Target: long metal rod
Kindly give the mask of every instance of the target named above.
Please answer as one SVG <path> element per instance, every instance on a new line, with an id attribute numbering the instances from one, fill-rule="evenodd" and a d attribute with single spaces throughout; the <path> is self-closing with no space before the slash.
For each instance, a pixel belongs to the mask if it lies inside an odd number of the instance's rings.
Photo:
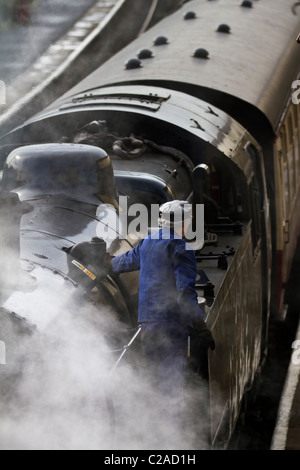
<path id="1" fill-rule="evenodd" d="M 105 395 L 106 403 L 110 419 L 111 433 L 111 434 L 114 439 L 116 424 L 116 417 L 114 404 L 110 391 L 110 386 L 109 381 L 104 387 L 104 391 Z M 129 348 L 137 338 L 141 331 L 141 326 L 139 326 L 139 327 L 129 342 L 126 346 L 124 346 L 123 350 L 119 358 L 115 364 L 110 371 L 109 374 L 112 374 L 115 370 L 119 364 L 125 354 Z"/>
<path id="2" fill-rule="evenodd" d="M 129 343 L 125 346 L 124 347 L 122 352 L 120 356 L 114 366 L 112 367 L 111 372 L 113 372 L 119 364 L 122 359 L 126 353 L 127 351 L 134 342 L 139 335 L 141 331 L 141 326 L 139 326 L 139 327 L 132 338 L 131 339 Z"/>

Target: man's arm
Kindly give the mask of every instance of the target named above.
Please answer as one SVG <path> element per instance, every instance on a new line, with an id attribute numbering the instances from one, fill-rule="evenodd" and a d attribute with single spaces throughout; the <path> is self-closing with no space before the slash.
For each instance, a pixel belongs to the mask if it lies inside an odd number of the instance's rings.
<path id="1" fill-rule="evenodd" d="M 198 296 L 195 287 L 197 272 L 196 259 L 193 251 L 189 250 L 186 250 L 184 241 L 176 246 L 172 259 L 174 268 L 174 273 L 176 282 L 176 286 L 178 294 L 177 300 L 183 315 L 188 321 L 193 323 L 197 321 L 206 318 L 198 303 Z"/>
<path id="2" fill-rule="evenodd" d="M 137 246 L 130 251 L 120 255 L 116 257 L 111 260 L 111 265 L 113 270 L 115 274 L 119 274 L 127 272 L 136 271 L 140 270 L 140 247 L 141 241 Z"/>
<path id="3" fill-rule="evenodd" d="M 194 334 L 198 335 L 202 343 L 206 349 L 210 348 L 211 350 L 215 350 L 215 343 L 211 331 L 207 328 L 203 311 L 199 308 L 197 293 L 195 289 L 195 284 L 197 273 L 197 267 L 194 253 L 190 250 L 186 250 L 184 245 L 180 245 L 175 251 L 173 260 L 177 291 L 178 291 L 178 302 L 181 308 L 183 315 L 189 322 L 193 329 Z"/>

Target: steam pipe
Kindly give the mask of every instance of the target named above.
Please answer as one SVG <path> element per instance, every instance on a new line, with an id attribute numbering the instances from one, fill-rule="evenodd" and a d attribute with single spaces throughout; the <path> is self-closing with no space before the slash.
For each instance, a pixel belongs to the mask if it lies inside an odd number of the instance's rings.
<path id="1" fill-rule="evenodd" d="M 206 179 L 210 172 L 209 167 L 205 164 L 200 164 L 194 168 L 192 175 L 193 197 L 193 216 L 194 214 L 193 221 L 193 230 L 195 230 L 195 225 L 196 221 L 195 217 L 197 204 L 204 204 L 204 193 L 205 183 Z"/>

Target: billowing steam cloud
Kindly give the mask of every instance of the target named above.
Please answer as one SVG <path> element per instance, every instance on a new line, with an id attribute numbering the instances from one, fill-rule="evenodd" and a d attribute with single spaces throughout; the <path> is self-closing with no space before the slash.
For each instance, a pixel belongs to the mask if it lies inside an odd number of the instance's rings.
<path id="1" fill-rule="evenodd" d="M 118 319 L 112 308 L 102 302 L 94 304 L 88 301 L 72 283 L 61 275 L 50 270 L 19 259 L 18 236 L 13 237 L 21 213 L 15 206 L 12 225 L 1 223 L 0 246 L 2 266 L 0 277 L 1 294 L 0 317 L 0 340 L 7 344 L 6 365 L 0 365 L 0 449 L 50 450 L 63 449 L 117 449 L 121 450 L 130 449 L 144 450 L 153 449 L 180 449 L 203 448 L 206 444 L 206 419 L 203 406 L 206 390 L 198 377 L 193 377 L 196 386 L 189 381 L 185 396 L 186 409 L 184 426 L 179 419 L 178 403 L 172 404 L 169 395 L 161 395 L 142 359 L 139 346 L 139 336 L 134 345 L 135 353 L 129 350 L 116 368 L 114 366 L 121 352 L 111 351 L 128 343 L 134 333 Z M 16 204 L 8 200 L 1 213 L 7 216 L 13 211 L 9 204 Z M 37 325 L 36 330 L 29 325 Z"/>
<path id="2" fill-rule="evenodd" d="M 5 303 L 6 310 L 17 310 L 40 325 L 42 333 L 33 334 L 22 351 L 22 335 L 14 339 L 22 359 L 22 371 L 9 386 L 9 396 L 1 397 L 0 410 L 0 449 L 137 449 L 172 449 L 203 448 L 204 444 L 201 423 L 201 383 L 187 394 L 188 406 L 192 411 L 191 415 L 200 414 L 196 429 L 192 422 L 187 422 L 183 431 L 181 427 L 176 428 L 177 409 L 172 409 L 168 396 L 162 397 L 157 392 L 141 363 L 123 360 L 114 371 L 114 365 L 120 353 L 111 353 L 111 338 L 125 328 L 108 308 L 99 309 L 89 305 L 79 305 L 71 288 L 69 293 L 62 279 L 58 275 L 55 285 L 46 269 L 44 281 L 40 288 L 27 293 L 15 292 Z M 128 339 L 133 332 L 127 332 Z"/>

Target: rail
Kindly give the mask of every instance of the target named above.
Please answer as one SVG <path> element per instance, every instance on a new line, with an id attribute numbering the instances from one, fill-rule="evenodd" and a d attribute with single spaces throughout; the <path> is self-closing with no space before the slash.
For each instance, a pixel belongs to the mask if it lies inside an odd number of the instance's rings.
<path id="1" fill-rule="evenodd" d="M 0 136 L 4 135 L 44 108 L 54 100 L 74 86 L 87 75 L 92 72 L 119 50 L 124 47 L 152 23 L 160 19 L 163 14 L 168 14 L 180 5 L 180 0 L 172 1 L 162 1 L 144 0 L 132 3 L 131 0 L 100 0 L 56 42 L 50 46 L 44 54 L 22 74 L 6 87 L 6 101 L 5 106 L 1 105 L 0 130 Z"/>

